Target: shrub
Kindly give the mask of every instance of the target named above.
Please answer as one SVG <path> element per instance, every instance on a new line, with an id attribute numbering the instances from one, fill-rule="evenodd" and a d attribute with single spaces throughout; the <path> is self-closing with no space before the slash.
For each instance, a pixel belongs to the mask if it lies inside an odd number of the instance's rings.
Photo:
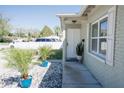
<path id="1" fill-rule="evenodd" d="M 0 38 L 0 42 L 3 43 L 8 43 L 12 42 L 12 39 L 11 38 L 7 38 L 6 36 L 6 38 L 4 37 L 2 38 Z"/>
<path id="2" fill-rule="evenodd" d="M 8 57 L 7 58 L 8 62 L 8 66 L 16 69 L 20 72 L 22 77 L 25 79 L 29 78 L 28 77 L 28 73 L 29 65 L 31 64 L 33 52 L 34 51 L 22 49 L 10 49 L 8 53 Z"/>
<path id="3" fill-rule="evenodd" d="M 52 54 L 47 58 L 49 59 L 62 59 L 62 49 L 54 49 L 53 51 L 52 49 Z"/>

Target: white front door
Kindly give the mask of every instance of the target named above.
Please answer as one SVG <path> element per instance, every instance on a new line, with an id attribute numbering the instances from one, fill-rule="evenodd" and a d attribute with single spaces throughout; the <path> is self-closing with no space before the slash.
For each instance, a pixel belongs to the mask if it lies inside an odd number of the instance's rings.
<path id="1" fill-rule="evenodd" d="M 67 32 L 67 59 L 72 58 L 76 58 L 76 48 L 77 44 L 80 42 L 80 29 L 68 29 Z"/>

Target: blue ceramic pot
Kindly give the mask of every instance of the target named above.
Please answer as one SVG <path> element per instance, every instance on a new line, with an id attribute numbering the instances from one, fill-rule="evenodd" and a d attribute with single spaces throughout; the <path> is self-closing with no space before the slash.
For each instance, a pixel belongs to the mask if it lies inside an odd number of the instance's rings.
<path id="1" fill-rule="evenodd" d="M 42 61 L 41 66 L 43 67 L 47 67 L 48 66 L 48 62 L 49 61 L 46 60 Z"/>
<path id="2" fill-rule="evenodd" d="M 30 74 L 28 78 L 29 79 L 22 79 L 20 80 L 20 84 L 21 88 L 29 88 L 31 84 L 32 80 L 32 76 Z"/>

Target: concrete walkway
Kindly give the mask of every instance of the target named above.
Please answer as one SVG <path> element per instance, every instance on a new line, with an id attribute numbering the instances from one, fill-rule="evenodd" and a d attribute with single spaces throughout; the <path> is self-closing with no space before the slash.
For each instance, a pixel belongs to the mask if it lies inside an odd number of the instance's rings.
<path id="1" fill-rule="evenodd" d="M 101 86 L 99 83 L 92 75 L 84 65 L 76 62 L 66 62 L 64 63 L 63 74 L 63 83 L 62 87 L 65 88 L 100 88 Z"/>

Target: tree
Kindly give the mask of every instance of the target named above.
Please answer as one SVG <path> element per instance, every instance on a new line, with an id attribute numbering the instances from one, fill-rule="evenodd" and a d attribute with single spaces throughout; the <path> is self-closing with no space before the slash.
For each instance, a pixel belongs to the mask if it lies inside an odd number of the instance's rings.
<path id="1" fill-rule="evenodd" d="M 59 26 L 55 26 L 54 29 L 55 35 L 59 37 L 60 39 L 61 41 L 63 37 L 63 33 L 60 27 Z"/>
<path id="2" fill-rule="evenodd" d="M 37 32 L 33 32 L 32 35 L 33 38 L 39 38 L 40 36 L 40 32 L 38 30 Z"/>
<path id="3" fill-rule="evenodd" d="M 59 26 L 55 26 L 54 29 L 55 35 L 58 36 L 59 36 L 59 35 L 61 32 L 61 30 Z"/>
<path id="4" fill-rule="evenodd" d="M 41 32 L 37 29 L 34 29 L 30 28 L 32 29 L 26 29 L 25 33 L 26 32 L 29 38 L 29 36 L 32 38 L 38 38 L 40 33 Z"/>
<path id="5" fill-rule="evenodd" d="M 0 35 L 1 37 L 9 35 L 10 26 L 9 21 L 9 19 L 4 17 L 2 17 L 4 16 L 0 14 Z"/>
<path id="6" fill-rule="evenodd" d="M 32 37 L 32 36 L 31 32 L 28 32 L 28 41 L 30 41 Z"/>
<path id="7" fill-rule="evenodd" d="M 50 36 L 54 34 L 52 30 L 47 26 L 44 26 L 44 27 L 41 32 L 40 35 L 40 36 L 45 37 Z"/>
<path id="8" fill-rule="evenodd" d="M 25 29 L 21 28 L 16 28 L 15 31 L 15 35 L 18 37 L 26 37 L 25 33 Z"/>

